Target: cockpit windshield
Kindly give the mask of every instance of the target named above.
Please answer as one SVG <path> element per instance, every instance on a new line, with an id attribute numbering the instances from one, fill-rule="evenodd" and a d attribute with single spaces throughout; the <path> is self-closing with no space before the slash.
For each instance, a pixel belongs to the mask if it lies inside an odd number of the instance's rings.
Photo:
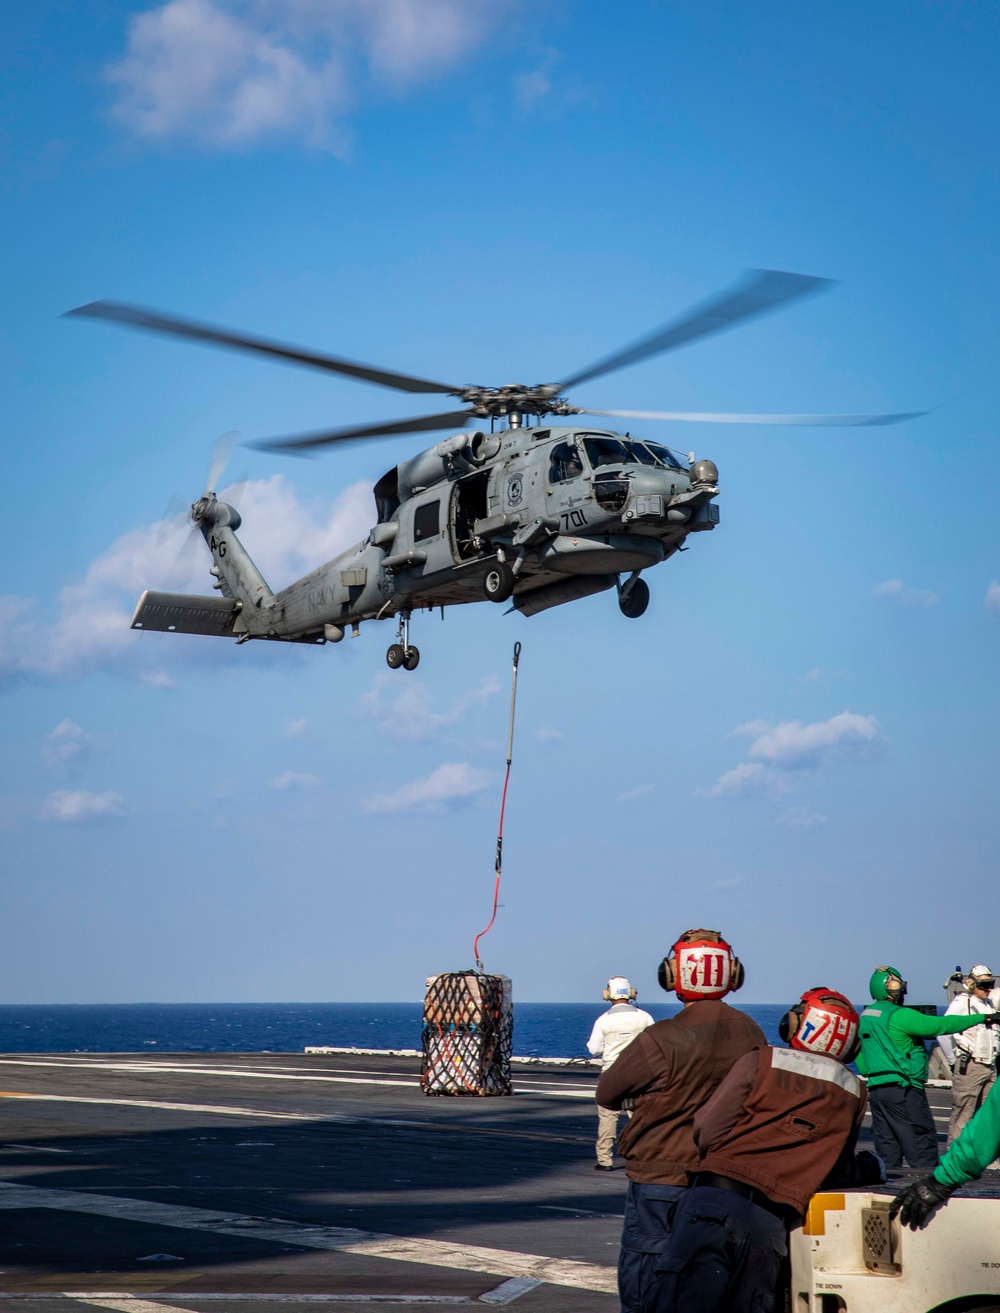
<path id="1" fill-rule="evenodd" d="M 646 442 L 635 446 L 643 445 L 651 451 L 659 463 L 668 468 L 676 470 L 684 471 L 684 467 L 673 452 L 660 444 Z"/>
<path id="2" fill-rule="evenodd" d="M 654 467 L 683 470 L 683 466 L 669 449 L 659 444 L 628 439 L 621 439 L 609 437 L 587 436 L 582 440 L 592 468 L 596 470 L 603 466 L 636 463 Z"/>
<path id="3" fill-rule="evenodd" d="M 634 458 L 625 443 L 615 438 L 587 436 L 584 440 L 584 446 L 591 465 L 595 470 L 607 465 L 616 465 L 633 462 Z"/>

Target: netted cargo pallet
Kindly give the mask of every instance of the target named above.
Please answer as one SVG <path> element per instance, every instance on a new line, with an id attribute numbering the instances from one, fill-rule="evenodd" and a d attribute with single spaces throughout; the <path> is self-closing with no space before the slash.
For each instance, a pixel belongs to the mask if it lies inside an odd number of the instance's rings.
<path id="1" fill-rule="evenodd" d="M 513 1027 L 511 983 L 508 977 L 468 972 L 442 974 L 428 978 L 423 1017 L 421 1087 L 426 1095 L 483 1096 L 511 1095 L 512 1091 L 510 1067 Z"/>

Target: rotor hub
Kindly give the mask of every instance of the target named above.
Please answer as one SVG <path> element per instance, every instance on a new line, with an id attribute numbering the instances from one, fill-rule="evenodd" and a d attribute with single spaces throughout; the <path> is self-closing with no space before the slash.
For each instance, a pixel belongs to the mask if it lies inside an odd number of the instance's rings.
<path id="1" fill-rule="evenodd" d="M 534 385 L 508 384 L 496 388 L 473 386 L 461 389 L 456 395 L 468 404 L 476 417 L 494 419 L 514 414 L 527 414 L 541 417 L 548 414 L 567 415 L 581 413 L 578 408 L 571 406 L 567 400 L 558 396 L 558 385 Z"/>

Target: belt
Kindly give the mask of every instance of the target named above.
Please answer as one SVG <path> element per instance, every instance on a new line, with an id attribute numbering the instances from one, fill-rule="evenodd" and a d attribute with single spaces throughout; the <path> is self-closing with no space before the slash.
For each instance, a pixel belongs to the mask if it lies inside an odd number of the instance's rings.
<path id="1" fill-rule="evenodd" d="M 691 1181 L 691 1186 L 706 1186 L 720 1189 L 740 1195 L 783 1221 L 787 1221 L 790 1213 L 797 1212 L 792 1208 L 777 1204 L 760 1190 L 743 1182 L 713 1172 L 703 1171 L 693 1174 Z"/>

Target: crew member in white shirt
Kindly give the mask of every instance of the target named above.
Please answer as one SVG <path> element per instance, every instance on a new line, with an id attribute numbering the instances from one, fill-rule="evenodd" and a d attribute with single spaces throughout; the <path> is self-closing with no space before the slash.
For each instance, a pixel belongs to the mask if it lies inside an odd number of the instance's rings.
<path id="1" fill-rule="evenodd" d="M 602 1071 L 607 1070 L 635 1036 L 654 1023 L 653 1016 L 635 1006 L 637 992 L 624 976 L 615 976 L 608 981 L 602 996 L 613 1005 L 596 1020 L 587 1047 L 591 1055 L 602 1058 Z M 596 1170 L 607 1171 L 614 1170 L 613 1157 L 619 1115 L 617 1111 L 598 1105 L 598 1132 L 596 1144 Z"/>
<path id="2" fill-rule="evenodd" d="M 952 1082 L 952 1109 L 948 1135 L 948 1146 L 952 1144 L 967 1123 L 980 1108 L 996 1077 L 1000 1038 L 995 1027 L 981 1025 L 951 1036 L 953 1051 Z M 951 1001 L 946 1010 L 946 1015 L 988 1014 L 995 1010 L 991 995 L 996 985 L 995 975 L 984 964 L 972 967 L 965 983 L 965 990 Z"/>

